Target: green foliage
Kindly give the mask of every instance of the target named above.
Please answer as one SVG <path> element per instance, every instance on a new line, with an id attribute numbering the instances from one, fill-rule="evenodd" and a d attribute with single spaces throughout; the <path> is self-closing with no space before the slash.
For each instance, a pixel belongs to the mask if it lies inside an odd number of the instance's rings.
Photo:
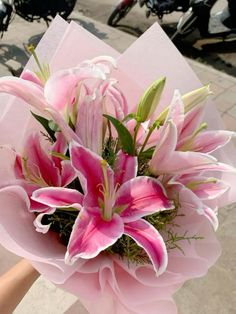
<path id="1" fill-rule="evenodd" d="M 57 141 L 56 140 L 55 133 L 55 129 L 54 131 L 51 127 L 51 121 L 43 117 L 36 114 L 31 111 L 31 113 L 33 116 L 44 128 L 53 142 Z M 54 125 L 55 127 L 55 122 Z"/>
<path id="2" fill-rule="evenodd" d="M 108 164 L 112 167 L 113 167 L 116 156 L 117 140 L 113 140 L 111 137 L 105 141 L 104 146 L 102 153 L 102 158 L 107 161 Z"/>
<path id="3" fill-rule="evenodd" d="M 120 144 L 124 152 L 125 152 L 130 155 L 134 155 L 135 151 L 134 142 L 132 137 L 130 133 L 126 127 L 118 120 L 113 117 L 108 115 L 104 115 L 113 125 L 115 128 L 118 134 Z"/>
<path id="4" fill-rule="evenodd" d="M 42 224 L 50 224 L 51 222 L 50 230 L 58 234 L 59 240 L 63 245 L 67 246 L 73 226 L 77 217 L 79 212 L 74 211 L 60 210 L 62 209 L 58 210 L 53 214 L 51 215 L 44 215 L 43 219 L 42 220 Z"/>
<path id="5" fill-rule="evenodd" d="M 184 255 L 184 252 L 179 243 L 181 241 L 186 241 L 190 242 L 193 240 L 199 240 L 203 238 L 195 234 L 189 236 L 187 231 L 183 234 L 179 234 L 173 230 L 174 227 L 178 229 L 178 225 L 175 224 L 175 219 L 178 215 L 177 209 L 173 210 L 159 212 L 155 214 L 147 216 L 144 219 L 154 226 L 162 235 L 165 241 L 166 246 L 168 251 L 172 249 L 179 249 Z M 115 254 L 126 260 L 131 263 L 138 264 L 142 264 L 151 263 L 149 258 L 145 251 L 140 247 L 136 243 L 134 240 L 126 235 L 123 235 L 118 241 L 106 250 L 107 253 L 113 255 Z"/>

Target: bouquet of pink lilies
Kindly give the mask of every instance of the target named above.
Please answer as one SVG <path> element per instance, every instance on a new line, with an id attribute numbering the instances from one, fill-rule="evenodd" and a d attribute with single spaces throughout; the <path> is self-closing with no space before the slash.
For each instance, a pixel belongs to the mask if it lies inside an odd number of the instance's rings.
<path id="1" fill-rule="evenodd" d="M 202 103 L 209 94 L 209 86 L 203 87 L 183 96 L 176 90 L 170 105 L 158 115 L 154 114 L 158 105 L 165 82 L 164 78 L 159 79 L 151 84 L 141 97 L 134 112 L 130 112 L 125 97 L 110 74 L 115 64 L 115 60 L 107 56 L 85 61 L 75 68 L 59 71 L 49 77 L 49 72 L 39 64 L 40 73 L 36 74 L 28 71 L 19 78 L 0 78 L 0 91 L 15 95 L 26 101 L 42 115 L 31 113 L 42 126 L 42 130 L 31 134 L 26 140 L 24 149 L 21 154 L 13 150 L 15 157 L 14 167 L 15 179 L 9 186 L 28 196 L 29 204 L 29 212 L 35 213 L 34 224 L 37 232 L 47 233 L 51 229 L 66 246 L 65 263 L 70 264 L 81 258 L 90 259 L 101 253 L 114 254 L 136 263 L 151 262 L 158 276 L 165 271 L 168 261 L 167 249 L 177 245 L 178 240 L 190 239 L 188 235 L 173 234 L 172 227 L 181 207 L 188 203 L 204 219 L 208 219 L 215 230 L 218 226 L 217 210 L 207 205 L 207 201 L 219 197 L 229 189 L 228 185 L 216 178 L 205 175 L 205 171 L 234 171 L 230 166 L 218 162 L 210 153 L 228 142 L 234 133 L 229 131 L 205 131 L 206 124 L 201 122 Z M 192 235 L 193 239 L 202 235 Z"/>
<path id="2" fill-rule="evenodd" d="M 24 215 L 28 217 L 28 225 L 21 228 L 33 228 L 38 242 L 42 241 L 42 245 L 56 246 L 61 253 L 47 259 L 53 261 L 53 257 L 70 270 L 70 274 L 82 271 L 86 281 L 86 267 L 91 269 L 94 261 L 100 265 L 93 271 L 98 273 L 107 261 L 115 262 L 129 277 L 137 269 L 147 268 L 143 279 L 154 281 L 164 276 L 167 283 L 171 272 L 171 264 L 188 259 L 188 251 L 194 250 L 207 237 L 211 238 L 210 228 L 216 230 L 218 226 L 217 209 L 217 202 L 229 192 L 230 184 L 220 179 L 222 173 L 233 173 L 236 169 L 225 163 L 219 162 L 211 153 L 227 144 L 236 133 L 223 130 L 208 130 L 203 118 L 204 102 L 211 92 L 207 85 L 181 95 L 178 90 L 173 91 L 173 96 L 170 104 L 162 104 L 162 93 L 165 87 L 165 77 L 158 78 L 148 86 L 135 104 L 128 103 L 119 83 L 113 76 L 117 67 L 115 59 L 109 56 L 102 56 L 87 60 L 72 68 L 59 70 L 50 75 L 49 65 L 41 64 L 33 50 L 39 71 L 25 71 L 20 78 L 4 77 L 0 79 L 0 92 L 13 95 L 27 103 L 30 107 L 33 129 L 24 140 L 19 152 L 15 147 L 1 145 L 1 154 L 9 158 L 9 176 L 1 185 L 0 200 L 7 199 L 5 208 L 17 198 Z M 115 280 L 103 279 L 103 286 L 109 281 L 113 296 L 116 289 L 114 281 L 119 281 L 119 272 L 114 265 L 113 274 Z M 119 313 L 138 313 L 131 302 L 129 306 L 122 301 L 123 309 Z M 39 258 L 37 263 L 39 270 L 44 258 Z M 174 288 L 182 281 L 175 277 Z M 202 225 L 206 226 L 208 234 L 203 230 Z M 29 259 L 34 260 L 32 251 Z M 120 278 L 125 277 L 120 270 Z M 1 219 L 2 227 L 7 228 Z"/>

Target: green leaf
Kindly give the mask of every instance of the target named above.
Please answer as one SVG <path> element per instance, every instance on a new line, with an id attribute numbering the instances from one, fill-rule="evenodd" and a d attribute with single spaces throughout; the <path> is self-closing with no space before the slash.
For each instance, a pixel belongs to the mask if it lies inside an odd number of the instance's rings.
<path id="1" fill-rule="evenodd" d="M 135 151 L 134 142 L 132 137 L 130 133 L 126 127 L 118 120 L 111 116 L 107 115 L 102 115 L 106 118 L 112 123 L 116 130 L 118 134 L 119 139 L 122 147 L 123 151 L 130 155 L 134 155 Z"/>
<path id="2" fill-rule="evenodd" d="M 149 159 L 150 157 L 151 159 L 155 149 L 155 146 L 154 146 L 152 147 L 151 147 L 145 151 L 144 151 L 138 156 L 141 158 L 147 158 Z"/>
<path id="3" fill-rule="evenodd" d="M 53 141 L 54 142 L 56 141 L 55 132 L 56 131 L 53 131 L 50 127 L 50 121 L 43 117 L 36 114 L 31 111 L 31 113 L 36 120 L 42 125 L 47 132 L 50 137 Z"/>

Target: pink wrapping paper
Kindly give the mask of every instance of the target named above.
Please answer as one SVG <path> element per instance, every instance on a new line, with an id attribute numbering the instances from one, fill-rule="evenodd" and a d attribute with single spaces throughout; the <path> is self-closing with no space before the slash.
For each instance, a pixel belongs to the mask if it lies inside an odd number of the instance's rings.
<path id="1" fill-rule="evenodd" d="M 181 243 L 185 256 L 178 250 L 171 250 L 167 270 L 162 276 L 156 277 L 151 265 L 130 265 L 117 258 L 112 258 L 101 254 L 93 260 L 81 260 L 71 267 L 64 264 L 65 247 L 58 243 L 51 233 L 43 235 L 35 232 L 32 222 L 34 217 L 29 214 L 26 209 L 27 199 L 19 206 L 20 192 L 13 195 L 6 189 L 0 190 L 0 196 L 8 210 L 0 209 L 0 228 L 1 236 L 0 243 L 10 251 L 31 261 L 34 266 L 42 275 L 62 288 L 78 296 L 90 314 L 142 314 L 172 314 L 177 313 L 177 308 L 172 299 L 172 295 L 187 279 L 204 276 L 210 267 L 214 264 L 220 253 L 220 247 L 215 234 L 210 224 L 194 212 L 190 213 L 189 208 L 182 211 L 188 210 L 188 215 L 181 219 L 181 231 L 190 230 L 191 234 L 198 233 L 204 236 L 203 240 L 192 242 L 190 246 L 187 241 Z M 71 67 L 86 59 L 101 55 L 111 55 L 118 60 L 118 70 L 113 74 L 119 81 L 121 88 L 131 105 L 136 103 L 141 93 L 150 82 L 161 76 L 167 76 L 167 86 L 161 104 L 168 104 L 174 89 L 178 88 L 183 93 L 200 86 L 199 80 L 188 65 L 157 24 L 153 26 L 128 49 L 125 53 L 121 55 L 73 22 L 69 25 L 59 18 L 56 18 L 38 46 L 37 52 L 41 60 L 48 62 L 53 72 L 59 69 Z M 22 141 L 36 126 L 26 104 L 20 103 L 12 97 L 9 103 L 9 96 L 1 95 L 0 130 L 0 143 L 12 145 L 20 150 Z M 1 159 L 0 182 L 4 186 L 4 180 L 10 179 L 13 175 L 9 166 L 12 158 L 10 151 Z M 219 117 L 211 102 L 208 103 L 205 119 L 210 128 L 218 129 L 221 125 Z M 234 148 L 229 145 L 216 156 L 222 161 L 236 166 L 235 159 L 229 159 L 235 155 Z M 236 200 L 236 186 L 232 183 L 232 188 L 224 200 L 224 205 Z M 236 176 L 224 174 L 223 178 L 231 183 L 235 182 Z M 33 68 L 32 60 L 25 68 Z M 76 313 L 73 308 L 67 313 Z"/>

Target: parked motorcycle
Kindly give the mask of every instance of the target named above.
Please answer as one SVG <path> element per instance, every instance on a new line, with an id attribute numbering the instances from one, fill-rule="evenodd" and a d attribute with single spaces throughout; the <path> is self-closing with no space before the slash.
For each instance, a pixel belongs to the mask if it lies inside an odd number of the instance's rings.
<path id="1" fill-rule="evenodd" d="M 0 0 L 0 32 L 2 37 L 4 32 L 6 32 L 11 21 L 14 15 L 15 14 L 30 22 L 37 20 L 43 19 L 48 25 L 52 18 L 54 18 L 58 14 L 65 19 L 68 17 L 73 10 L 77 0 L 48 0 L 44 1 L 40 0 L 12 0 L 8 1 L 4 0 Z"/>
<path id="2" fill-rule="evenodd" d="M 224 9 L 212 14 L 211 13 L 212 8 L 217 1 L 218 0 L 191 0 L 189 9 L 183 15 L 180 19 L 177 25 L 177 29 L 175 33 L 171 38 L 174 42 L 185 37 L 197 29 L 199 31 L 201 38 L 218 38 L 227 39 L 228 37 L 232 37 L 232 34 L 236 34 L 236 0 L 228 0 L 228 5 Z"/>
<path id="3" fill-rule="evenodd" d="M 146 6 L 145 7 L 147 8 L 146 13 L 146 17 L 148 18 L 151 14 L 158 17 L 160 19 L 162 19 L 164 14 L 169 14 L 175 11 L 178 11 L 185 12 L 188 10 L 189 6 L 189 0 L 121 0 L 118 4 L 114 9 L 108 19 L 107 24 L 114 27 L 117 26 L 118 22 L 126 16 L 134 6 L 138 3 L 140 7 Z"/>

